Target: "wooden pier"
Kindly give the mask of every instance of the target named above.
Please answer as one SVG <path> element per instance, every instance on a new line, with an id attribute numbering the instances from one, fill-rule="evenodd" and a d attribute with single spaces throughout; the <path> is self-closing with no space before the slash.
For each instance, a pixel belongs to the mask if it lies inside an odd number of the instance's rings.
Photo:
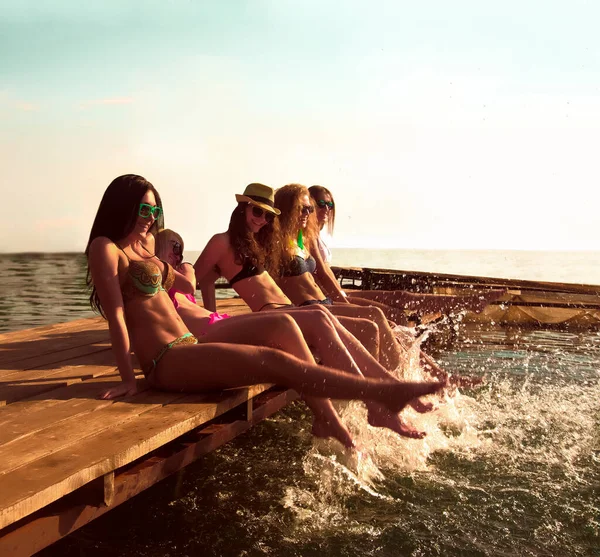
<path id="1" fill-rule="evenodd" d="M 134 396 L 110 401 L 96 398 L 102 391 L 120 382 L 111 350 L 106 322 L 98 317 L 3 334 L 0 341 L 0 556 L 26 556 L 39 551 L 247 430 L 255 423 L 271 415 L 297 396 L 293 391 L 264 385 L 229 390 L 213 395 L 190 395 L 160 392 L 148 389 L 141 374 L 138 380 L 141 391 Z M 219 302 L 219 310 L 233 315 L 250 311 L 239 299 Z"/>

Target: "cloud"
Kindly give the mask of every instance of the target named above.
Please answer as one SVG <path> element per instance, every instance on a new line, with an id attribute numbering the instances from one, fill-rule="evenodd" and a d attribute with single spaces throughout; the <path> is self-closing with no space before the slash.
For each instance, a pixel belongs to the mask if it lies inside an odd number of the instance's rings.
<path id="1" fill-rule="evenodd" d="M 96 99 L 92 100 L 84 101 L 79 104 L 79 110 L 84 110 L 92 107 L 99 106 L 115 106 L 128 105 L 133 103 L 133 97 L 116 97 L 114 98 Z"/>

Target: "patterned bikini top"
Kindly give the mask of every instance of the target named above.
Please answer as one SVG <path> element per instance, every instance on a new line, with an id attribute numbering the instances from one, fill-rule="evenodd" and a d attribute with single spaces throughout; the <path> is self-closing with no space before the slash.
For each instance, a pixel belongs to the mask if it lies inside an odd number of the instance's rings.
<path id="1" fill-rule="evenodd" d="M 124 302 L 127 302 L 132 299 L 138 297 L 153 297 L 157 292 L 171 289 L 175 279 L 173 268 L 165 261 L 161 261 L 165 267 L 162 273 L 156 262 L 151 259 L 143 260 L 133 260 L 122 250 L 129 261 L 129 266 L 125 281 L 121 288 Z"/>

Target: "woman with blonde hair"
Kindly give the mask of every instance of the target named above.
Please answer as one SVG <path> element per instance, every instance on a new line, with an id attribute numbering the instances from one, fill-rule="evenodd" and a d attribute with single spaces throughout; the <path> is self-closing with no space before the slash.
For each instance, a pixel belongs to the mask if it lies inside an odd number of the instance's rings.
<path id="1" fill-rule="evenodd" d="M 290 184 L 275 190 L 275 206 L 281 213 L 279 218 L 281 254 L 279 261 L 279 268 L 276 272 L 277 283 L 296 306 L 323 305 L 336 316 L 363 318 L 371 320 L 377 324 L 381 338 L 380 349 L 380 361 L 388 370 L 395 369 L 401 362 L 401 350 L 385 315 L 378 307 L 352 305 L 342 293 L 336 280 L 327 270 L 318 248 L 319 232 L 308 190 L 305 186 L 298 184 Z M 319 284 L 326 288 L 327 294 L 324 293 Z M 320 278 L 318 285 L 315 276 Z"/>

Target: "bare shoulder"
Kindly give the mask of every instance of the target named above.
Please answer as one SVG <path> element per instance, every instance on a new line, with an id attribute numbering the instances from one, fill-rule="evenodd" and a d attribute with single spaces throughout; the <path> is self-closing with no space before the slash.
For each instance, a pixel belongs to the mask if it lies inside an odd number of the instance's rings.
<path id="1" fill-rule="evenodd" d="M 214 235 L 209 242 L 209 245 L 216 247 L 224 248 L 229 246 L 230 242 L 229 240 L 229 236 L 228 232 L 223 232 Z"/>
<path id="2" fill-rule="evenodd" d="M 94 239 L 90 244 L 89 249 L 89 258 L 106 257 L 112 254 L 116 255 L 118 249 L 116 245 L 108 238 L 103 236 L 99 236 Z"/>

